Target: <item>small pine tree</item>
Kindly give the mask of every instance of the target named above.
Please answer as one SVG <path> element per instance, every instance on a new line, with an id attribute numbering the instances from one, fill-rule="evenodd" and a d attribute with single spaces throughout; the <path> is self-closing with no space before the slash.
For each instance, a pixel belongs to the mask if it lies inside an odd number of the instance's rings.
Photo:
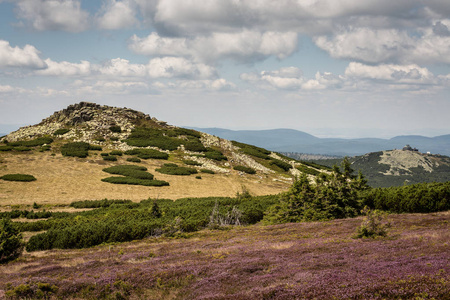
<path id="1" fill-rule="evenodd" d="M 163 215 L 162 214 L 160 210 L 159 206 L 158 206 L 156 201 L 154 201 L 151 209 L 151 213 L 154 217 L 159 218 Z"/>
<path id="2" fill-rule="evenodd" d="M 0 221 L 0 264 L 14 259 L 20 256 L 23 250 L 24 246 L 22 239 L 22 235 L 16 227 L 14 227 L 10 219 L 4 219 Z"/>

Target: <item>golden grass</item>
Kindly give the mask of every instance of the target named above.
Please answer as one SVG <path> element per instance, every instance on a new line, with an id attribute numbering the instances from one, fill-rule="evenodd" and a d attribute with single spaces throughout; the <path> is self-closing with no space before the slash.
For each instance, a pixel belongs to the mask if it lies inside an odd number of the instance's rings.
<path id="1" fill-rule="evenodd" d="M 259 195 L 276 194 L 289 188 L 289 183 L 274 180 L 274 176 L 266 176 L 261 179 L 256 175 L 239 176 L 237 172 L 233 171 L 229 174 L 201 174 L 202 180 L 196 179 L 195 175 L 187 176 L 176 176 L 161 174 L 154 170 L 160 166 L 166 161 L 150 160 L 144 161 L 139 164 L 148 168 L 149 172 L 155 175 L 156 179 L 168 181 L 171 186 L 163 187 L 151 187 L 124 185 L 118 185 L 102 182 L 101 179 L 111 175 L 102 171 L 103 168 L 119 164 L 130 164 L 123 156 L 116 162 L 106 162 L 98 155 L 89 157 L 85 159 L 68 157 L 64 157 L 59 153 L 53 156 L 48 152 L 43 153 L 0 153 L 0 176 L 12 173 L 31 174 L 38 179 L 33 182 L 12 182 L 0 180 L 0 206 L 16 205 L 21 204 L 30 205 L 35 202 L 41 205 L 60 204 L 68 204 L 73 201 L 84 200 L 117 199 L 128 199 L 134 201 L 138 201 L 149 198 L 170 199 L 177 199 L 187 197 L 233 196 L 238 192 L 242 192 L 243 185 L 253 195 Z"/>

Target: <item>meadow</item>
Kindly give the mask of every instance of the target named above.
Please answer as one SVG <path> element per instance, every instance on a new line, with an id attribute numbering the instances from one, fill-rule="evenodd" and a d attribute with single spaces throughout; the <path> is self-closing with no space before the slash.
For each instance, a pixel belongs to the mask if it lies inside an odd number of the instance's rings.
<path id="1" fill-rule="evenodd" d="M 205 230 L 185 234 L 181 237 L 149 237 L 143 240 L 124 243 L 112 243 L 85 249 L 39 251 L 26 253 L 18 260 L 0 266 L 0 297 L 16 298 L 107 299 L 372 299 L 450 299 L 450 270 L 449 259 L 450 247 L 449 212 L 424 214 L 389 214 L 391 226 L 388 237 L 372 239 L 354 239 L 355 230 L 362 222 L 362 217 L 321 222 L 292 223 L 266 226 L 259 225 L 226 227 L 221 230 Z"/>

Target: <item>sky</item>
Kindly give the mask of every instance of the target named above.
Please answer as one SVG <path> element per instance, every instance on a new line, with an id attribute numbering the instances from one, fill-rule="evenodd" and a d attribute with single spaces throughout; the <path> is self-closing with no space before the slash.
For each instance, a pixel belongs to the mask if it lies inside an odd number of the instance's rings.
<path id="1" fill-rule="evenodd" d="M 436 136 L 450 133 L 450 0 L 440 0 L 218 0 L 0 0 L 0 124 L 32 125 L 71 104 L 84 101 L 113 106 L 133 108 L 176 126 L 217 127 L 237 130 L 288 128 L 304 131 L 319 137 L 390 137 L 409 134 Z"/>

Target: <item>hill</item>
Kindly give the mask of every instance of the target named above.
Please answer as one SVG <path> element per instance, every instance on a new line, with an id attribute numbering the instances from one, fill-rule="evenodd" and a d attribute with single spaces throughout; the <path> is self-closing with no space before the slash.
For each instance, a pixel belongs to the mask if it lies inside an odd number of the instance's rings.
<path id="1" fill-rule="evenodd" d="M 150 198 L 176 199 L 186 197 L 233 196 L 237 193 L 248 192 L 253 195 L 276 194 L 288 188 L 296 175 L 300 174 L 300 169 L 313 175 L 322 170 L 313 166 L 306 166 L 299 162 L 274 152 L 246 144 L 231 141 L 193 130 L 172 126 L 147 114 L 127 108 L 103 106 L 94 103 L 82 102 L 56 112 L 38 124 L 21 128 L 0 139 L 0 177 L 7 174 L 31 174 L 38 180 L 31 182 L 13 182 L 0 180 L 0 205 L 13 204 L 18 202 L 32 203 L 36 201 L 42 203 L 66 203 L 77 200 L 114 199 L 130 199 L 135 201 Z M 119 170 L 111 176 L 106 167 L 125 165 L 140 165 L 139 170 Z"/>
<path id="2" fill-rule="evenodd" d="M 450 155 L 450 135 L 437 136 L 432 138 L 412 135 L 395 137 L 390 139 L 370 138 L 349 139 L 333 138 L 319 138 L 304 132 L 290 129 L 258 130 L 243 130 L 235 131 L 217 128 L 196 128 L 196 129 L 225 138 L 245 143 L 248 143 L 274 151 L 281 152 L 292 152 L 314 154 L 345 156 L 351 156 L 362 155 L 366 153 L 380 151 L 387 149 L 402 149 L 406 144 L 410 144 L 424 152 L 430 152 L 435 154 Z"/>
<path id="3" fill-rule="evenodd" d="M 361 156 L 350 157 L 352 168 L 357 171 L 361 170 L 371 186 L 376 187 L 381 187 L 400 186 L 406 183 L 411 184 L 426 182 L 443 182 L 450 181 L 450 157 L 439 155 L 434 155 L 422 153 L 417 151 L 403 150 L 390 150 L 388 151 L 381 151 L 369 153 Z M 331 166 L 340 163 L 341 159 L 330 159 L 326 160 L 314 160 L 315 163 Z"/>

